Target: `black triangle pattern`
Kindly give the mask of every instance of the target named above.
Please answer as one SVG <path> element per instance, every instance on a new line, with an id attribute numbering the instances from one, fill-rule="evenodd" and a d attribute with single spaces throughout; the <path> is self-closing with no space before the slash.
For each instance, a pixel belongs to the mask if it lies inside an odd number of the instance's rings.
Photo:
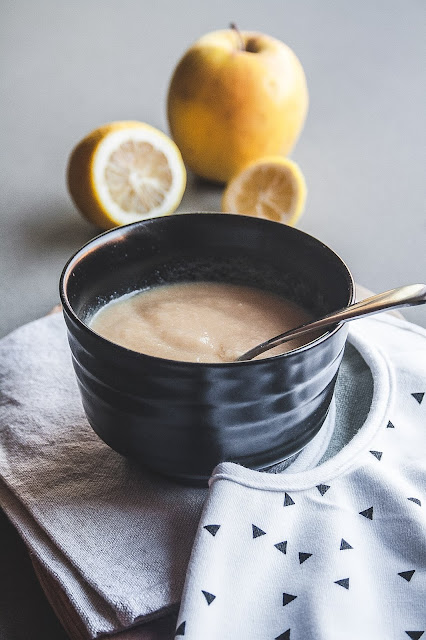
<path id="1" fill-rule="evenodd" d="M 183 636 L 185 635 L 185 631 L 186 621 L 183 621 L 176 630 L 175 635 L 176 636 Z"/>
<path id="2" fill-rule="evenodd" d="M 349 590 L 349 578 L 344 578 L 346 579 L 343 579 L 335 581 L 335 584 L 339 585 L 348 590 Z"/>
<path id="3" fill-rule="evenodd" d="M 422 636 L 424 633 L 424 631 L 405 631 L 406 634 L 413 640 L 419 640 Z"/>
<path id="4" fill-rule="evenodd" d="M 284 554 L 286 554 L 287 546 L 287 541 L 283 541 L 274 545 L 278 550 Z"/>
<path id="5" fill-rule="evenodd" d="M 408 582 L 410 582 L 415 572 L 415 570 L 411 570 L 407 571 L 399 572 L 398 575 Z"/>
<path id="6" fill-rule="evenodd" d="M 330 489 L 330 485 L 320 484 L 316 486 L 316 487 L 322 496 Z"/>
<path id="7" fill-rule="evenodd" d="M 290 640 L 290 633 L 291 629 L 289 629 L 287 630 L 275 638 L 275 640 Z"/>
<path id="8" fill-rule="evenodd" d="M 387 426 L 387 428 L 395 428 L 393 423 L 390 421 L 388 421 Z"/>
<path id="9" fill-rule="evenodd" d="M 412 497 L 409 497 L 408 500 L 413 502 L 420 506 L 422 506 L 420 499 Z"/>
<path id="10" fill-rule="evenodd" d="M 378 451 L 370 450 L 370 453 L 380 461 L 383 454 L 382 452 Z"/>
<path id="11" fill-rule="evenodd" d="M 252 525 L 252 532 L 253 538 L 257 538 L 258 537 L 266 534 L 267 533 L 255 525 L 253 523 Z"/>
<path id="12" fill-rule="evenodd" d="M 297 596 L 286 593 L 283 593 L 283 606 L 285 606 L 297 598 Z"/>
<path id="13" fill-rule="evenodd" d="M 361 515 L 367 518 L 368 519 L 373 520 L 373 506 L 363 511 L 359 512 L 359 515 Z"/>
<path id="14" fill-rule="evenodd" d="M 344 550 L 353 549 L 353 548 L 347 541 L 342 538 L 341 540 L 340 549 L 340 550 Z"/>
<path id="15" fill-rule="evenodd" d="M 213 602 L 216 597 L 216 596 L 210 593 L 203 590 L 202 591 L 202 592 L 206 600 L 208 605 L 209 605 Z"/>
<path id="16" fill-rule="evenodd" d="M 214 537 L 219 529 L 221 525 L 215 525 L 211 524 L 213 525 L 205 525 L 203 528 L 205 529 Z"/>
<path id="17" fill-rule="evenodd" d="M 299 552 L 299 562 L 300 564 L 304 563 L 307 559 L 311 557 L 312 555 L 311 553 Z"/>
<path id="18" fill-rule="evenodd" d="M 422 393 L 413 393 L 411 394 L 414 399 L 420 404 L 422 403 L 424 396 L 425 395 L 423 391 Z"/>
<path id="19" fill-rule="evenodd" d="M 295 503 L 288 493 L 285 492 L 285 495 L 284 502 L 283 506 L 289 506 L 295 504 Z"/>

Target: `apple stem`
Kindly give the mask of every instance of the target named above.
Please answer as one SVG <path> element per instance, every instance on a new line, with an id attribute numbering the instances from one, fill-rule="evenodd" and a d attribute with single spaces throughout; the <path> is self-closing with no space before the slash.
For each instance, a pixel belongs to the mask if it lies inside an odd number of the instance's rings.
<path id="1" fill-rule="evenodd" d="M 230 25 L 230 29 L 234 30 L 234 31 L 237 35 L 239 47 L 240 52 L 245 50 L 245 46 L 241 33 L 235 23 L 231 23 Z"/>

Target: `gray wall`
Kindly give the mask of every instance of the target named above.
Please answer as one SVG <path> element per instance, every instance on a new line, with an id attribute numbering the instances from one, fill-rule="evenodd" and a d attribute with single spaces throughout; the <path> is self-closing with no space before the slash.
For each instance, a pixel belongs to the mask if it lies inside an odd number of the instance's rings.
<path id="1" fill-rule="evenodd" d="M 68 153 L 82 136 L 100 124 L 117 119 L 140 119 L 167 131 L 165 104 L 168 83 L 175 64 L 189 44 L 207 31 L 226 27 L 233 20 L 242 28 L 262 31 L 285 41 L 298 54 L 307 75 L 311 102 L 306 126 L 293 155 L 305 173 L 309 191 L 306 212 L 297 226 L 323 240 L 342 256 L 351 269 L 357 282 L 375 291 L 426 280 L 426 228 L 424 211 L 425 137 L 424 121 L 425 99 L 425 6 L 423 0 L 338 1 L 322 0 L 196 2 L 75 0 L 71 2 L 40 0 L 3 0 L 0 7 L 1 126 L 0 300 L 0 335 L 45 313 L 58 302 L 57 285 L 62 266 L 73 251 L 98 232 L 78 215 L 67 194 L 64 177 Z M 221 187 L 198 184 L 191 178 L 179 210 L 220 210 Z M 426 307 L 405 311 L 408 318 L 426 327 Z"/>

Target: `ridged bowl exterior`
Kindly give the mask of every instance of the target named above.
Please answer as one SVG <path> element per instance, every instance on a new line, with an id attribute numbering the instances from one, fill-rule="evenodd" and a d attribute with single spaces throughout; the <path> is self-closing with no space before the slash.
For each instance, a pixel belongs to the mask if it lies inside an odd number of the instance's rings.
<path id="1" fill-rule="evenodd" d="M 203 265 L 209 262 L 227 264 L 222 271 L 215 265 L 207 278 L 233 280 L 225 274 L 240 270 L 234 281 L 242 282 L 250 269 L 241 265 L 251 264 L 265 272 L 270 262 L 283 257 L 271 266 L 273 285 L 265 283 L 273 291 L 294 287 L 297 299 L 315 292 L 316 306 L 322 312 L 350 303 L 353 296 L 353 280 L 344 263 L 322 243 L 299 231 L 255 218 L 220 214 L 181 214 L 126 226 L 101 235 L 84 247 L 69 262 L 62 273 L 60 289 L 74 366 L 84 407 L 89 423 L 100 438 L 115 450 L 162 474 L 196 484 L 204 483 L 217 463 L 231 460 L 255 469 L 267 468 L 300 450 L 318 433 L 327 415 L 347 335 L 346 325 L 341 325 L 308 345 L 283 355 L 249 362 L 216 364 L 180 362 L 157 358 L 134 352 L 112 343 L 93 332 L 87 324 L 90 313 L 109 297 L 126 291 L 130 274 L 138 264 L 138 282 L 130 282 L 130 288 L 192 278 L 182 265 L 199 266 L 193 279 L 206 279 Z M 176 271 L 164 267 L 168 253 L 179 267 Z M 300 284 L 310 277 L 310 285 L 306 290 Z M 276 275 L 283 272 L 281 285 Z M 245 258 L 235 261 L 234 254 Z M 129 272 L 127 262 L 134 265 Z"/>

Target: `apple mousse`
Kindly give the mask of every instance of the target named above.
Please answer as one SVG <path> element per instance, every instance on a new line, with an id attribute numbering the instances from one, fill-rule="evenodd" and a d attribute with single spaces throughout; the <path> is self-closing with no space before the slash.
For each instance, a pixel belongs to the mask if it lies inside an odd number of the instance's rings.
<path id="1" fill-rule="evenodd" d="M 125 295 L 109 302 L 94 314 L 90 322 L 91 329 L 111 341 L 131 350 L 158 357 L 181 361 L 215 363 L 231 362 L 249 349 L 264 341 L 288 330 L 310 321 L 312 317 L 308 312 L 292 301 L 262 290 L 250 287 L 210 282 L 193 282 L 159 286 Z M 263 354 L 258 358 L 270 357 L 294 349 L 312 341 L 316 336 L 291 340 Z"/>

